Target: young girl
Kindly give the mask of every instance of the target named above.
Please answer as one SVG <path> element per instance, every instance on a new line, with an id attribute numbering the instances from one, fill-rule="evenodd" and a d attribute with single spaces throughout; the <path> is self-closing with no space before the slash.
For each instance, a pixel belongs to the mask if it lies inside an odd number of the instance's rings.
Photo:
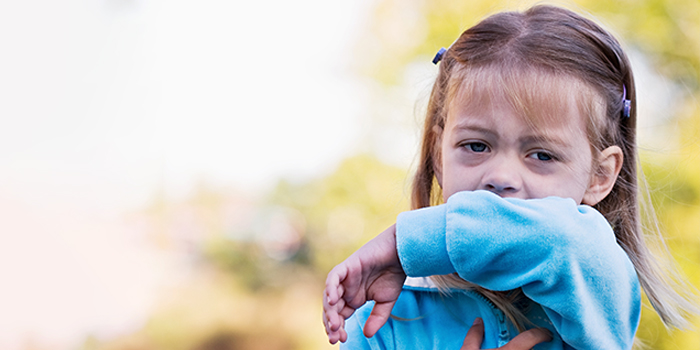
<path id="1" fill-rule="evenodd" d="M 536 6 L 523 13 L 499 13 L 466 30 L 447 51 L 438 55 L 439 73 L 431 95 L 424 129 L 420 163 L 414 179 L 412 201 L 414 210 L 398 215 L 397 222 L 328 273 L 324 298 L 324 323 L 331 343 L 346 342 L 347 348 L 398 349 L 442 349 L 507 347 L 528 349 L 540 342 L 536 349 L 631 349 L 640 316 L 641 286 L 666 325 L 684 325 L 683 309 L 694 308 L 667 284 L 643 241 L 637 197 L 635 126 L 635 89 L 629 62 L 617 41 L 597 24 L 567 10 L 549 6 Z M 483 342 L 473 330 L 465 340 L 464 336 L 471 327 L 485 332 Z M 550 336 L 534 329 L 548 329 Z"/>

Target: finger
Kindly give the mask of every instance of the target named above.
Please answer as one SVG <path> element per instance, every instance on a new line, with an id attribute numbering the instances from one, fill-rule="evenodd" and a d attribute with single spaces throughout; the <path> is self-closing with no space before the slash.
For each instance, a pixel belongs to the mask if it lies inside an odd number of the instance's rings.
<path id="1" fill-rule="evenodd" d="M 335 344 L 339 341 L 340 337 L 340 332 L 332 332 L 328 334 L 329 343 L 331 344 Z"/>
<path id="2" fill-rule="evenodd" d="M 342 320 L 341 323 L 341 327 L 336 331 L 330 331 L 328 334 L 329 341 L 331 344 L 335 344 L 339 341 L 343 342 L 347 341 L 348 336 L 347 333 L 344 328 L 344 320 Z"/>
<path id="3" fill-rule="evenodd" d="M 324 311 L 322 314 L 322 323 L 323 321 L 325 331 L 327 335 L 330 333 L 330 323 L 329 323 L 327 314 L 324 309 Z"/>
<path id="4" fill-rule="evenodd" d="M 341 336 L 340 328 L 336 330 L 332 330 L 331 323 L 327 321 L 326 325 L 329 342 L 332 344 L 335 344 L 340 340 Z"/>
<path id="5" fill-rule="evenodd" d="M 344 292 L 346 291 L 345 287 L 343 283 L 341 283 L 337 286 L 336 290 L 337 296 L 338 299 L 335 302 L 334 304 L 344 299 L 346 293 Z"/>
<path id="6" fill-rule="evenodd" d="M 339 310 L 343 310 L 345 303 L 341 300 L 340 304 L 329 305 L 327 295 L 324 294 L 323 307 L 323 318 L 324 326 L 329 334 L 339 329 L 341 325 L 341 321 L 344 317 L 338 314 Z"/>
<path id="7" fill-rule="evenodd" d="M 363 331 L 364 335 L 369 338 L 373 336 L 386 322 L 390 316 L 396 300 L 392 301 L 383 303 L 376 303 L 373 308 L 371 313 L 366 322 Z"/>
<path id="8" fill-rule="evenodd" d="M 342 280 L 346 277 L 347 273 L 347 269 L 341 264 L 332 269 L 329 273 L 327 277 L 325 290 L 329 300 L 329 304 L 335 304 L 339 298 L 339 292 L 338 288 Z"/>
<path id="9" fill-rule="evenodd" d="M 328 295 L 324 292 L 323 299 L 323 320 L 325 325 L 327 325 L 329 320 L 331 320 L 334 313 L 336 313 L 336 310 L 334 306 L 329 305 L 328 299 Z"/>
<path id="10" fill-rule="evenodd" d="M 347 313 L 346 307 L 344 300 L 340 299 L 338 303 L 332 306 L 332 312 L 328 312 L 328 318 L 331 331 L 337 331 L 341 327 L 344 320 L 350 316 L 344 317 L 343 312 Z M 350 315 L 355 312 L 353 309 L 350 313 Z"/>
<path id="11" fill-rule="evenodd" d="M 332 312 L 331 311 L 327 304 L 327 298 L 324 292 L 323 303 L 322 321 L 323 323 L 327 334 L 328 334 L 330 330 L 329 321 L 329 312 Z"/>
<path id="12" fill-rule="evenodd" d="M 538 328 L 534 329 L 531 329 L 521 333 L 515 337 L 503 347 L 504 350 L 529 349 L 540 343 L 544 342 L 548 342 L 552 340 L 552 336 L 550 331 L 545 328 Z"/>
<path id="13" fill-rule="evenodd" d="M 335 322 L 331 321 L 333 320 L 335 316 L 324 313 L 323 321 L 325 330 L 326 332 L 329 336 L 333 333 L 338 331 L 338 330 L 341 326 L 341 322 L 339 321 Z"/>
<path id="14" fill-rule="evenodd" d="M 468 331 L 462 346 L 460 350 L 476 350 L 480 349 L 483 338 L 484 329 L 483 320 L 480 318 L 476 318 L 472 326 Z"/>
<path id="15" fill-rule="evenodd" d="M 322 303 L 324 312 L 326 312 L 332 309 L 334 309 L 334 306 L 330 304 L 329 299 L 329 297 L 325 290 L 324 291 L 322 299 Z"/>
<path id="16" fill-rule="evenodd" d="M 324 298 L 326 298 L 328 302 L 328 305 L 335 305 L 338 301 L 343 299 L 345 292 L 345 288 L 341 281 L 337 284 L 331 285 L 333 284 L 328 284 L 324 290 Z M 336 283 L 334 279 L 331 283 Z"/>
<path id="17" fill-rule="evenodd" d="M 342 320 L 341 328 L 339 330 L 340 335 L 339 340 L 342 342 L 346 342 L 348 337 L 346 330 L 344 328 L 345 324 L 345 320 Z"/>

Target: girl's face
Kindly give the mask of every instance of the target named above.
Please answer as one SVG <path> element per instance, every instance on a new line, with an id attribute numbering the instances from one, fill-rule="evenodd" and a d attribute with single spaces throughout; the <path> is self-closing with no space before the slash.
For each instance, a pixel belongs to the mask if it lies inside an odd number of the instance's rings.
<path id="1" fill-rule="evenodd" d="M 586 195 L 594 184 L 592 173 L 593 156 L 587 135 L 584 117 L 571 101 L 571 108 L 557 108 L 556 117 L 541 119 L 537 122 L 530 122 L 521 113 L 517 113 L 503 97 L 491 96 L 488 102 L 478 103 L 461 103 L 457 97 L 450 106 L 445 126 L 440 138 L 441 162 L 437 172 L 445 200 L 458 191 L 489 190 L 503 197 L 527 199 L 555 196 L 574 199 L 577 203 L 595 205 L 600 199 Z"/>

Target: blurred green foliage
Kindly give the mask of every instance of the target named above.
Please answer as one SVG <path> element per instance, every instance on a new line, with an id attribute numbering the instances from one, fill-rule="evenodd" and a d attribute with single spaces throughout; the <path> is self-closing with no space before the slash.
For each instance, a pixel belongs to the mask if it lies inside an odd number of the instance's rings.
<path id="1" fill-rule="evenodd" d="M 661 159 L 656 155 L 644 155 L 643 167 L 648 183 L 650 196 L 669 250 L 681 271 L 682 277 L 691 289 L 700 287 L 700 166 L 700 151 L 696 147 L 695 152 L 679 154 Z M 647 302 L 642 314 L 642 322 L 637 336 L 653 349 L 691 349 L 700 348 L 700 316 L 695 315 L 693 323 L 695 328 L 685 331 L 675 330 L 671 332 L 667 331 Z M 700 305 L 700 299 L 695 294 L 696 305 Z"/>
<path id="2" fill-rule="evenodd" d="M 534 4 L 543 2 L 531 0 L 465 1 L 442 0 L 418 1 L 380 0 L 377 5 L 364 37 L 358 44 L 358 51 L 362 55 L 356 60 L 362 72 L 388 85 L 400 83 L 406 66 L 418 58 L 429 59 L 442 47 L 448 47 L 466 29 L 491 14 L 501 11 L 523 10 Z M 544 2 L 566 7 L 583 14 L 587 14 L 623 39 L 623 45 L 636 47 L 653 60 L 657 68 L 666 76 L 682 83 L 696 93 L 700 79 L 700 0 L 625 0 L 617 1 L 595 0 L 578 0 L 573 2 Z"/>
<path id="3" fill-rule="evenodd" d="M 364 243 L 394 223 L 397 214 L 408 209 L 407 174 L 407 170 L 384 164 L 369 154 L 353 156 L 343 161 L 335 171 L 326 177 L 304 184 L 294 185 L 284 181 L 280 182 L 268 202 L 298 209 L 308 221 L 306 233 L 310 247 L 312 264 L 320 275 L 324 276 L 331 268 L 351 254 Z"/>

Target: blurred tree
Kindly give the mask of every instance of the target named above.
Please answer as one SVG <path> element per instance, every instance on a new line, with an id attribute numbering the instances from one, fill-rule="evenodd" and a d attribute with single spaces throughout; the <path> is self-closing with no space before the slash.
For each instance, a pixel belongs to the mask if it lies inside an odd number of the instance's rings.
<path id="1" fill-rule="evenodd" d="M 390 0 L 379 0 L 362 40 L 358 41 L 358 53 L 362 56 L 355 60 L 360 71 L 372 78 L 389 85 L 400 83 L 407 65 L 417 59 L 431 58 L 440 47 L 448 47 L 464 30 L 490 14 L 504 10 L 522 10 L 540 1 L 531 0 L 515 2 L 511 0 L 490 1 L 412 0 L 408 1 Z M 693 92 L 697 91 L 700 78 L 700 1 L 694 0 L 626 0 L 613 2 L 602 0 L 578 0 L 573 3 L 560 4 L 582 13 L 591 13 L 608 28 L 619 33 L 627 44 L 637 47 L 652 59 L 666 76 L 685 83 Z"/>
<path id="2" fill-rule="evenodd" d="M 285 181 L 280 182 L 268 202 L 298 209 L 307 220 L 306 240 L 309 245 L 311 264 L 320 278 L 324 279 L 328 271 L 367 241 L 394 223 L 397 215 L 408 208 L 406 190 L 406 170 L 385 164 L 371 155 L 359 155 L 344 160 L 332 174 L 304 184 L 295 185 Z"/>
<path id="3" fill-rule="evenodd" d="M 314 268 L 310 259 L 312 255 L 304 236 L 306 229 L 305 219 L 296 209 L 250 198 L 235 190 L 214 187 L 202 181 L 188 198 L 173 200 L 158 192 L 151 206 L 143 210 L 138 218 L 146 229 L 145 236 L 153 238 L 151 243 L 172 258 L 168 262 L 177 272 L 178 278 L 164 290 L 156 306 L 142 327 L 131 334 L 114 339 L 86 338 L 80 349 L 125 350 L 314 349 L 328 348 L 320 320 L 321 308 L 318 296 L 322 288 L 321 269 Z M 324 178 L 314 182 L 325 182 Z"/>
<path id="4" fill-rule="evenodd" d="M 223 235 L 213 236 L 203 247 L 205 257 L 217 266 L 230 273 L 242 283 L 253 291 L 269 288 L 282 288 L 294 282 L 302 272 L 308 271 L 319 281 L 323 281 L 328 271 L 367 241 L 395 222 L 396 215 L 408 208 L 404 188 L 406 184 L 406 170 L 388 165 L 369 155 L 359 155 L 344 160 L 331 174 L 303 183 L 295 184 L 282 180 L 265 201 L 265 205 L 256 216 L 258 225 L 251 225 L 247 234 Z M 279 258 L 266 254 L 264 243 L 273 226 L 274 216 L 271 212 L 298 213 L 303 219 L 303 224 L 299 224 L 299 241 L 293 254 Z"/>

